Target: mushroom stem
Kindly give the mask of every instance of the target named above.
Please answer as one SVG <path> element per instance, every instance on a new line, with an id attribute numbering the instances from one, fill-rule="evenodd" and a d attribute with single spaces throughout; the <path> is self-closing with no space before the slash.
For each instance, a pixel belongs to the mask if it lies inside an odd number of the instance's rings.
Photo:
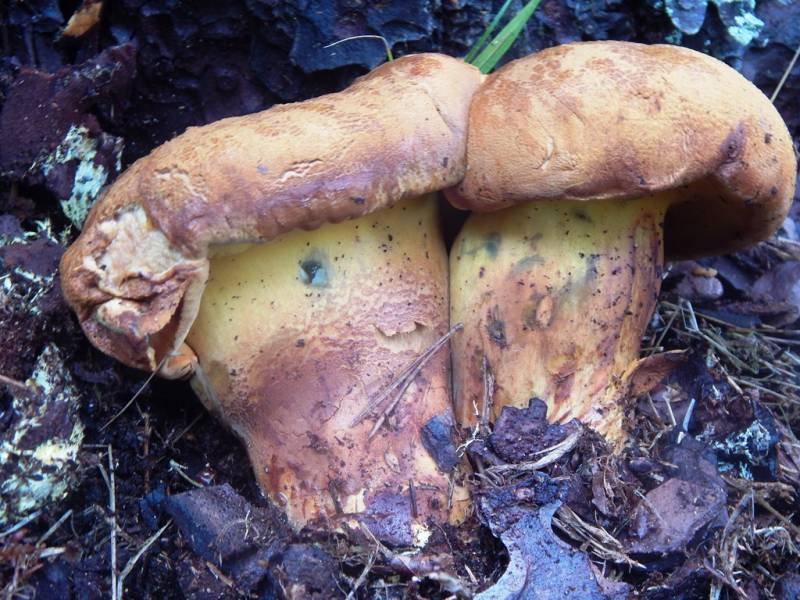
<path id="1" fill-rule="evenodd" d="M 352 221 L 326 225 L 313 232 L 293 231 L 264 244 L 221 249 L 211 260 L 210 277 L 187 342 L 198 355 L 200 369 L 191 383 L 208 408 L 220 415 L 245 442 L 262 489 L 287 511 L 291 522 L 298 527 L 314 519 L 360 514 L 379 539 L 401 545 L 424 541 L 427 521 L 447 522 L 448 472 L 454 465 L 434 460 L 424 433 L 431 421 L 452 426 L 448 354 L 442 350 L 431 357 L 391 410 L 393 395 L 364 420 L 356 420 L 358 413 L 449 328 L 447 256 L 438 226 L 437 203 L 433 196 L 424 196 Z M 409 481 L 414 483 L 417 514 L 411 512 Z M 388 412 L 383 426 L 370 438 L 375 421 Z"/>
<path id="2" fill-rule="evenodd" d="M 627 368 L 638 356 L 640 341 L 657 299 L 663 262 L 663 220 L 671 198 L 665 195 L 629 200 L 559 201 L 526 203 L 494 213 L 471 215 L 457 238 L 451 256 L 451 321 L 464 323 L 464 332 L 453 339 L 453 361 L 457 418 L 463 426 L 474 424 L 483 400 L 482 361 L 486 357 L 495 379 L 495 391 L 490 416 L 495 419 L 504 405 L 524 407 L 533 396 L 546 400 L 551 420 L 562 422 L 575 417 L 613 440 L 620 440 L 623 409 L 615 393 Z"/>

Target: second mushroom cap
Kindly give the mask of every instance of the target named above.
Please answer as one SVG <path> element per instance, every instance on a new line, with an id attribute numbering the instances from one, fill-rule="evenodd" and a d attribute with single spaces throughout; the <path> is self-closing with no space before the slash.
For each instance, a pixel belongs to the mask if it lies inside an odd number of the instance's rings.
<path id="1" fill-rule="evenodd" d="M 530 396 L 542 396 L 556 419 L 581 418 L 618 440 L 623 410 L 618 403 L 620 384 L 638 354 L 639 342 L 657 298 L 663 255 L 670 259 L 721 253 L 745 247 L 769 236 L 783 221 L 793 195 L 796 165 L 790 136 L 778 112 L 755 86 L 722 62 L 686 48 L 617 42 L 592 42 L 558 46 L 513 62 L 491 75 L 475 96 L 470 110 L 467 173 L 462 183 L 446 193 L 454 205 L 475 211 L 457 239 L 451 257 L 451 320 L 464 320 L 466 332 L 454 341 L 454 361 L 457 411 L 463 424 L 475 420 L 473 405 L 482 401 L 481 363 L 486 356 L 497 382 L 495 413 L 505 404 L 526 405 Z"/>

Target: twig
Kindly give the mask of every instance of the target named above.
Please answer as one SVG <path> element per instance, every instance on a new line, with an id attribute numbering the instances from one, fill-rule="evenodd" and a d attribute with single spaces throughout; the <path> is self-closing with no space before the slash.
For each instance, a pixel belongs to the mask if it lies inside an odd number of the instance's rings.
<path id="1" fill-rule="evenodd" d="M 737 583 L 728 576 L 717 569 L 709 562 L 707 558 L 704 558 L 703 563 L 706 570 L 715 578 L 732 589 L 740 598 L 747 598 L 746 594 Z"/>
<path id="2" fill-rule="evenodd" d="M 128 562 L 119 576 L 118 587 L 118 595 L 117 600 L 121 600 L 122 598 L 123 585 L 126 578 L 132 571 L 136 564 L 153 543 L 159 538 L 172 523 L 171 520 L 153 535 L 145 541 L 144 545 L 139 550 Z"/>
<path id="3" fill-rule="evenodd" d="M 234 590 L 237 589 L 233 580 L 228 577 L 215 565 L 210 561 L 206 560 L 205 562 L 207 567 L 212 574 L 219 580 L 228 587 Z"/>
<path id="4" fill-rule="evenodd" d="M 378 432 L 388 416 L 392 413 L 402 398 L 405 392 L 408 388 L 424 365 L 421 364 L 415 371 L 410 374 L 393 399 L 380 414 L 368 436 L 368 440 L 371 440 L 374 436 Z M 423 393 L 423 398 L 427 393 L 427 389 L 424 395 Z"/>
<path id="5" fill-rule="evenodd" d="M 19 392 L 24 394 L 28 399 L 36 399 L 37 395 L 36 391 L 29 386 L 12 378 L 0 374 L 0 384 L 18 391 Z"/>
<path id="6" fill-rule="evenodd" d="M 668 428 L 662 417 L 660 413 L 656 407 L 652 399 L 652 395 L 649 391 L 645 396 L 656 419 L 659 425 L 663 428 Z"/>
<path id="7" fill-rule="evenodd" d="M 727 539 L 737 519 L 738 519 L 748 502 L 752 502 L 754 498 L 754 494 L 752 489 L 747 493 L 743 494 L 726 523 L 720 538 L 723 542 Z"/>
<path id="8" fill-rule="evenodd" d="M 365 581 L 375 562 L 377 552 L 373 551 L 370 556 L 360 575 L 354 583 L 352 589 L 347 596 L 347 600 L 352 600 L 358 590 Z"/>
<path id="9" fill-rule="evenodd" d="M 125 405 L 108 421 L 100 428 L 100 432 L 104 431 L 122 415 L 135 401 L 143 392 L 156 375 L 164 365 L 169 357 L 171 356 L 171 353 L 167 353 L 163 358 L 154 371 L 148 375 L 146 379 L 137 391 Z"/>
<path id="10" fill-rule="evenodd" d="M 799 45 L 795 52 L 786 70 L 785 70 L 772 95 L 770 98 L 770 102 L 774 103 L 775 100 L 782 89 L 784 85 L 795 65 L 797 61 L 800 56 L 800 45 Z"/>
<path id="11" fill-rule="evenodd" d="M 372 539 L 377 549 L 384 557 L 387 561 L 391 562 L 395 561 L 402 565 L 409 573 L 415 576 L 417 575 L 415 570 L 405 557 L 399 554 L 396 554 L 387 547 L 379 540 L 375 536 L 364 523 L 360 521 L 359 526 L 363 534 Z"/>
<path id="12" fill-rule="evenodd" d="M 178 463 L 172 459 L 170 459 L 169 464 L 169 470 L 177 473 L 179 476 L 192 485 L 198 488 L 202 489 L 206 487 L 194 480 L 186 474 L 184 469 L 188 468 Z"/>
<path id="13" fill-rule="evenodd" d="M 762 334 L 765 339 L 781 342 L 786 341 L 780 338 L 771 338 L 764 334 L 767 332 L 783 335 L 798 335 L 800 332 L 778 329 L 765 325 L 751 328 L 739 326 L 724 320 L 696 310 L 692 308 L 693 314 L 707 320 L 723 326 L 734 331 L 742 333 L 757 333 Z M 683 310 L 683 306 L 666 301 L 660 302 L 664 306 L 674 310 Z"/>
<path id="14" fill-rule="evenodd" d="M 175 444 L 205 416 L 208 414 L 206 411 L 202 411 L 173 439 L 169 440 L 170 441 L 166 444 L 170 447 L 174 447 Z"/>
<path id="15" fill-rule="evenodd" d="M 679 311 L 674 309 L 672 313 L 663 330 L 653 345 L 654 346 L 650 353 L 651 355 L 655 353 L 657 348 L 661 346 L 661 344 L 668 333 L 671 329 Z"/>
<path id="16" fill-rule="evenodd" d="M 689 322 L 687 325 L 684 317 L 684 323 L 690 331 L 701 333 L 701 329 L 700 328 L 691 302 L 687 301 L 683 301 L 680 305 L 682 311 L 685 307 L 689 314 Z"/>
<path id="17" fill-rule="evenodd" d="M 335 513 L 337 515 L 343 514 L 343 511 L 339 497 L 338 488 L 334 480 L 332 479 L 328 481 L 327 489 L 334 505 Z"/>
<path id="18" fill-rule="evenodd" d="M 682 427 L 683 431 L 688 433 L 688 429 L 696 402 L 696 398 L 691 398 L 689 407 L 686 412 L 683 420 Z"/>
<path id="19" fill-rule="evenodd" d="M 671 424 L 674 429 L 678 425 L 673 411 L 669 397 L 665 394 L 664 398 Z"/>
<path id="20" fill-rule="evenodd" d="M 489 430 L 488 425 L 489 415 L 494 395 L 494 390 L 495 380 L 487 357 L 484 355 L 482 361 L 483 389 L 483 403 L 480 418 L 480 424 L 479 431 L 484 435 L 489 435 Z"/>
<path id="21" fill-rule="evenodd" d="M 36 544 L 37 547 L 42 545 L 47 539 L 56 532 L 61 525 L 70 517 L 72 513 L 72 509 L 69 509 L 40 537 Z"/>
<path id="22" fill-rule="evenodd" d="M 463 566 L 467 573 L 473 585 L 477 585 L 478 581 L 476 577 L 473 572 L 466 563 Z"/>
<path id="23" fill-rule="evenodd" d="M 800 346 L 800 340 L 792 339 L 778 338 L 762 334 L 763 339 L 780 344 L 784 344 L 792 346 Z"/>
<path id="24" fill-rule="evenodd" d="M 722 475 L 725 482 L 729 485 L 741 491 L 748 491 L 752 489 L 765 494 L 767 497 L 771 497 L 775 494 L 785 499 L 790 500 L 795 496 L 795 488 L 788 484 L 776 481 L 753 481 Z"/>
<path id="25" fill-rule="evenodd" d="M 65 553 L 66 549 L 65 547 L 52 547 L 48 548 L 44 548 L 37 553 L 38 558 L 42 559 L 51 557 L 58 556 Z M 39 566 L 38 565 L 32 570 L 38 570 Z"/>
<path id="26" fill-rule="evenodd" d="M 757 494 L 755 497 L 756 502 L 779 520 L 783 525 L 789 529 L 800 539 L 800 529 L 789 520 L 786 516 L 782 514 L 769 503 L 761 494 Z"/>
<path id="27" fill-rule="evenodd" d="M 116 509 L 115 478 L 115 471 L 112 446 L 108 444 L 108 464 L 109 472 L 107 481 L 109 492 L 109 502 L 111 517 L 110 548 L 111 560 L 111 582 L 112 600 L 121 600 L 121 590 L 118 585 L 117 572 L 117 559 L 116 536 L 117 532 Z"/>
<path id="28" fill-rule="evenodd" d="M 725 345 L 712 336 L 706 331 L 688 329 L 681 333 L 688 337 L 696 339 L 701 339 L 705 341 L 711 346 L 723 354 L 727 358 L 728 358 L 735 367 L 741 371 L 748 370 L 746 371 L 755 372 L 752 368 L 732 353 L 728 349 Z"/>
<path id="29" fill-rule="evenodd" d="M 628 556 L 624 551 L 621 543 L 602 527 L 589 525 L 565 504 L 559 507 L 552 519 L 552 523 L 576 541 L 587 544 L 592 553 L 604 560 L 609 560 L 618 564 L 626 564 L 629 568 L 646 569 L 644 565 Z"/>
<path id="30" fill-rule="evenodd" d="M 36 519 L 41 514 L 41 510 L 38 510 L 33 513 L 29 515 L 14 525 L 10 528 L 0 533 L 0 538 L 5 537 L 15 532 L 24 527 L 32 521 Z"/>
<path id="31" fill-rule="evenodd" d="M 487 468 L 486 471 L 491 474 L 500 474 L 512 471 L 517 471 L 521 472 L 537 470 L 555 462 L 573 449 L 577 444 L 583 433 L 583 429 L 578 429 L 560 442 L 540 452 L 548 454 L 535 461 L 531 461 L 514 464 L 505 464 L 497 465 Z"/>
<path id="32" fill-rule="evenodd" d="M 681 427 L 681 430 L 678 435 L 677 442 L 679 444 L 683 441 L 684 436 L 688 434 L 688 429 L 696 402 L 696 398 L 691 398 L 689 406 L 684 416 Z"/>
<path id="33" fill-rule="evenodd" d="M 792 403 L 798 403 L 797 400 L 774 390 L 761 386 L 752 382 L 751 380 L 743 378 L 739 378 L 738 382 L 743 386 L 759 390 L 760 391 L 773 396 L 779 399 Z"/>
<path id="34" fill-rule="evenodd" d="M 642 500 L 643 505 L 647 507 L 651 514 L 656 517 L 663 531 L 669 531 L 669 525 L 660 513 L 648 498 L 639 490 L 635 490 L 635 494 Z"/>

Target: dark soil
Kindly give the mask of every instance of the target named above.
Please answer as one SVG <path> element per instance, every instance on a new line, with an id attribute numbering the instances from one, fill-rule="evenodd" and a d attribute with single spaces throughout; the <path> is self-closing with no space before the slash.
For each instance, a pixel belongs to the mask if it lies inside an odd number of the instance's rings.
<path id="1" fill-rule="evenodd" d="M 475 467 L 476 517 L 460 528 L 438 531 L 426 556 L 410 556 L 367 540 L 309 530 L 293 533 L 279 510 L 262 497 L 239 441 L 203 409 L 186 384 L 159 380 L 117 364 L 91 347 L 59 295 L 56 261 L 76 232 L 59 201 L 73 196 L 79 159 L 41 166 L 75 126 L 95 150 L 90 162 L 109 184 L 125 166 L 188 127 L 340 89 L 385 58 L 381 43 L 358 40 L 324 52 L 321 46 L 350 35 L 370 33 L 386 37 L 396 55 L 431 49 L 462 57 L 502 2 L 487 0 L 412 0 L 400 2 L 245 0 L 182 2 L 171 0 L 103 0 L 98 23 L 80 35 L 66 23 L 78 9 L 90 10 L 93 0 L 9 0 L 0 9 L 0 376 L 25 382 L 48 343 L 57 346 L 76 395 L 85 432 L 68 495 L 41 508 L 27 523 L 21 514 L 0 523 L 0 588 L 7 598 L 109 598 L 114 570 L 128 598 L 346 598 L 464 598 L 491 587 L 485 598 L 797 598 L 800 587 L 800 495 L 800 321 L 800 232 L 791 218 L 775 238 L 746 253 L 672 266 L 642 352 L 686 349 L 660 384 L 630 401 L 631 445 L 613 454 L 600 437 L 576 423 L 548 427 L 542 406 L 534 399 L 529 410 L 506 410 L 494 429 L 474 435 L 467 454 Z M 572 40 L 609 39 L 679 43 L 707 51 L 735 66 L 771 96 L 800 43 L 800 5 L 774 0 L 759 1 L 754 13 L 765 25 L 747 44 L 730 36 L 732 3 L 745 15 L 747 3 L 544 0 L 509 57 Z M 796 65 L 775 101 L 796 141 L 800 138 L 800 63 Z M 20 425 L 13 401 L 22 393 L 11 384 L 0 389 L 0 442 Z M 10 477 L 14 464 L 3 464 L 0 473 Z M 682 6 L 671 18 L 663 6 Z"/>

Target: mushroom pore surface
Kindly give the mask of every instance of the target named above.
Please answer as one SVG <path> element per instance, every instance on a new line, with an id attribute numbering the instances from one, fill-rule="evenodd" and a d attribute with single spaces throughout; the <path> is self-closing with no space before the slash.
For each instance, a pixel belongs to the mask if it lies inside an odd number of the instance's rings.
<path id="1" fill-rule="evenodd" d="M 464 322 L 464 332 L 453 341 L 456 410 L 462 425 L 472 424 L 483 397 L 482 366 L 485 357 L 495 378 L 494 415 L 506 404 L 525 406 L 532 395 L 545 399 L 553 420 L 583 419 L 613 442 L 622 441 L 624 386 L 658 293 L 662 259 L 719 253 L 745 247 L 769 236 L 783 221 L 793 195 L 796 166 L 790 135 L 774 107 L 757 88 L 724 63 L 685 48 L 616 42 L 592 42 L 558 46 L 512 62 L 490 76 L 475 96 L 470 109 L 466 177 L 446 194 L 455 205 L 476 211 L 467 221 L 451 254 L 451 319 Z"/>

